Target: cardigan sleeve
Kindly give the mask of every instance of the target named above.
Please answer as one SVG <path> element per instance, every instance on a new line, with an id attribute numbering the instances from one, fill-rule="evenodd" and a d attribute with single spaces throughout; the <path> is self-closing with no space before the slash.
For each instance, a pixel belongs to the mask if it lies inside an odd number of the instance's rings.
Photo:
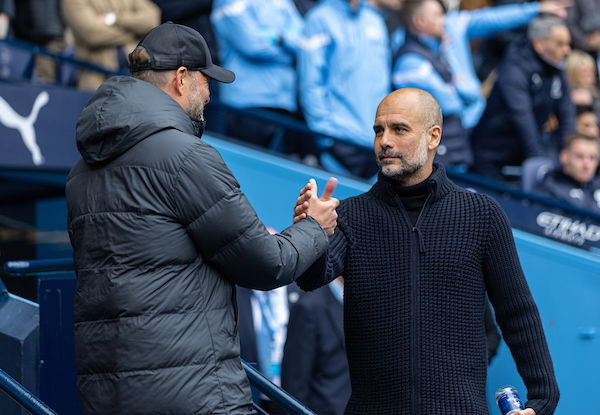
<path id="1" fill-rule="evenodd" d="M 329 247 L 326 253 L 313 263 L 313 265 L 296 280 L 297 285 L 305 291 L 311 291 L 329 283 L 339 276 L 344 274 L 344 267 L 346 254 L 348 246 L 348 229 L 345 223 L 344 217 L 342 209 L 338 206 L 338 225 L 333 235 L 329 237 Z"/>
<path id="2" fill-rule="evenodd" d="M 558 404 L 559 392 L 549 351 L 540 316 L 520 264 L 508 219 L 496 201 L 490 199 L 490 226 L 483 266 L 488 296 L 496 312 L 496 318 L 515 361 L 519 372 L 528 390 L 526 406 L 535 410 L 537 415 L 552 414 Z"/>

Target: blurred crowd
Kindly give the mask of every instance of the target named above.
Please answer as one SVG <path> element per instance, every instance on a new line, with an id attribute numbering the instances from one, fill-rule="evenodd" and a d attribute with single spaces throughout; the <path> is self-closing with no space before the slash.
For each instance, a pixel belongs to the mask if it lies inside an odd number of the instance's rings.
<path id="1" fill-rule="evenodd" d="M 544 1 L 526 3 L 516 0 L 213 0 L 0 0 L 0 38 L 12 37 L 41 45 L 53 53 L 64 54 L 113 71 L 128 71 L 128 55 L 145 33 L 165 20 L 192 26 L 204 35 L 217 62 L 236 73 L 235 83 L 221 86 L 215 95 L 224 104 L 237 109 L 266 111 L 303 124 L 315 133 L 312 138 L 292 133 L 286 135 L 282 149 L 312 164 L 319 164 L 333 171 L 372 179 L 379 171 L 372 153 L 373 122 L 378 102 L 394 89 L 413 87 L 427 90 L 439 101 L 444 117 L 443 139 L 436 155 L 436 161 L 447 166 L 456 166 L 565 201 L 600 214 L 600 193 L 598 174 L 598 147 L 600 104 L 598 65 L 600 46 L 600 0 Z M 268 148 L 280 130 L 234 110 L 226 118 L 228 135 Z M 57 61 L 39 54 L 35 61 L 36 78 L 46 83 L 57 81 Z M 76 75 L 77 86 L 83 90 L 95 90 L 109 75 L 81 68 Z"/>

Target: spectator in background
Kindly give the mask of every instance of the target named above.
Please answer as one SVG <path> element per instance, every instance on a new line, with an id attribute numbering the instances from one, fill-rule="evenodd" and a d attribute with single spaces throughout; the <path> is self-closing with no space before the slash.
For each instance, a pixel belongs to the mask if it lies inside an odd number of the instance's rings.
<path id="1" fill-rule="evenodd" d="M 281 386 L 281 369 L 284 344 L 286 339 L 288 322 L 291 309 L 299 299 L 301 291 L 299 287 L 294 283 L 267 291 L 262 291 L 236 286 L 238 311 L 238 330 L 240 341 L 240 357 L 249 363 L 257 363 L 257 369 L 276 385 Z M 271 415 L 284 415 L 288 413 L 265 396 L 261 394 L 255 397 L 255 401 Z M 269 233 L 273 235 L 278 233 L 272 228 L 267 226 Z"/>
<path id="2" fill-rule="evenodd" d="M 311 130 L 346 141 L 348 145 L 336 140 L 333 144 L 322 141 L 327 150 L 324 156 L 331 155 L 347 170 L 355 175 L 369 178 L 376 174 L 378 168 L 372 152 L 372 123 L 378 103 L 390 92 L 390 50 L 386 26 L 382 16 L 370 6 L 356 0 L 322 0 L 306 15 L 304 34 L 298 61 L 298 67 L 300 103 L 307 123 Z M 362 146 L 363 151 L 355 146 Z"/>
<path id="3" fill-rule="evenodd" d="M 63 16 L 67 25 L 72 29 L 76 44 L 76 57 L 80 59 L 114 71 L 129 69 L 128 54 L 134 50 L 141 36 L 156 26 L 160 24 L 160 9 L 149 0 L 116 0 L 101 2 L 90 0 L 62 0 L 62 6 Z M 83 69 L 79 71 L 78 88 L 85 90 L 94 91 L 110 76 L 97 72 Z"/>
<path id="4" fill-rule="evenodd" d="M 529 157 L 544 156 L 555 158 L 562 144 L 546 141 L 542 128 L 551 115 L 555 115 L 558 122 L 557 136 L 564 137 L 567 132 L 575 131 L 575 108 L 571 102 L 568 84 L 564 71 L 564 60 L 570 52 L 570 36 L 565 23 L 553 16 L 545 16 L 535 19 L 530 25 L 528 31 L 529 41 L 512 47 L 506 54 L 498 71 L 499 75 L 487 103 L 483 116 L 474 130 L 471 137 L 475 161 L 473 171 L 500 180 L 505 179 L 502 172 L 503 166 L 520 166 L 524 159 Z"/>
<path id="5" fill-rule="evenodd" d="M 267 291 L 261 291 L 237 286 L 237 302 L 239 311 L 238 320 L 238 329 L 240 340 L 240 357 L 249 363 L 257 363 L 257 369 L 276 385 L 281 386 L 281 374 L 283 351 L 288 325 L 289 315 L 293 307 L 299 299 L 301 290 L 295 283 Z M 256 402 L 271 415 L 283 415 L 287 413 L 263 394 L 254 397 Z"/>
<path id="6" fill-rule="evenodd" d="M 236 83 L 223 88 L 220 93 L 220 98 L 223 103 L 232 107 L 246 109 L 258 108 L 267 109 L 288 116 L 293 116 L 298 112 L 297 97 L 297 78 L 295 63 L 303 22 L 302 18 L 291 0 L 265 0 L 261 1 L 227 0 L 215 0 L 210 18 L 216 34 L 222 64 L 232 69 L 238 76 Z M 268 146 L 275 133 L 275 127 L 263 123 L 247 116 L 232 113 L 227 120 L 229 135 L 263 146 Z"/>
<path id="7" fill-rule="evenodd" d="M 42 46 L 54 53 L 61 54 L 67 46 L 65 39 L 65 26 L 61 14 L 61 0 L 19 0 L 15 2 L 16 10 L 14 25 L 14 31 L 16 37 Z M 52 58 L 42 55 L 37 55 L 35 59 L 35 68 L 37 79 L 43 82 L 57 82 L 57 62 Z"/>
<path id="8" fill-rule="evenodd" d="M 583 209 L 600 214 L 600 178 L 598 174 L 600 143 L 598 137 L 592 137 L 579 133 L 571 133 L 566 138 L 564 147 L 559 154 L 560 166 L 544 175 L 543 179 L 534 190 L 535 193 L 561 200 Z"/>
<path id="9" fill-rule="evenodd" d="M 595 112 L 591 106 L 577 106 L 576 109 L 577 116 L 576 119 L 576 131 L 582 134 L 587 135 L 591 137 L 600 137 L 600 130 L 598 124 L 598 117 Z"/>
<path id="10" fill-rule="evenodd" d="M 598 13 L 592 14 L 584 17 L 581 24 L 582 29 L 584 32 L 588 48 L 587 52 L 592 56 L 595 61 L 597 66 L 596 70 L 597 76 L 599 72 L 598 68 L 600 56 L 600 12 Z"/>
<path id="11" fill-rule="evenodd" d="M 574 105 L 579 106 L 591 106 L 596 109 L 597 113 L 600 113 L 600 94 L 597 87 L 598 82 L 597 67 L 596 63 L 591 55 L 580 50 L 575 50 L 567 57 L 565 72 L 569 85 L 571 93 L 571 99 Z"/>
<path id="12" fill-rule="evenodd" d="M 397 29 L 403 25 L 401 20 L 400 11 L 405 0 L 366 0 L 366 4 L 371 6 L 382 15 L 388 30 L 388 38 L 390 38 Z"/>
<path id="13" fill-rule="evenodd" d="M 4 39 L 8 37 L 10 33 L 11 27 L 11 23 L 14 18 L 15 12 L 15 6 L 13 0 L 0 0 L 0 39 Z"/>
<path id="14" fill-rule="evenodd" d="M 594 45 L 588 43 L 584 21 L 593 15 L 600 14 L 600 0 L 570 0 L 571 5 L 568 8 L 568 14 L 566 18 L 566 22 L 572 38 L 571 44 L 573 48 L 588 52 L 595 51 Z"/>
<path id="15" fill-rule="evenodd" d="M 539 13 L 552 13 L 563 17 L 567 14 L 563 4 L 552 1 L 513 5 L 469 11 L 461 11 L 445 14 L 439 0 L 423 0 L 404 3 L 403 16 L 408 31 L 404 45 L 396 53 L 393 60 L 392 80 L 394 88 L 413 87 L 425 90 L 431 93 L 440 104 L 444 118 L 444 136 L 437 152 L 437 162 L 444 164 L 472 164 L 473 159 L 468 134 L 479 120 L 485 108 L 486 100 L 482 92 L 482 85 L 476 75 L 472 59 L 470 42 L 474 39 L 489 38 L 502 31 L 526 25 Z"/>
<path id="16" fill-rule="evenodd" d="M 200 32 L 207 42 L 214 63 L 218 64 L 218 56 L 216 40 L 209 17 L 212 7 L 213 0 L 152 0 L 161 9 L 161 18 L 162 22 L 170 21 L 191 27 Z M 217 87 L 219 83 L 215 83 L 211 88 Z"/>
<path id="17" fill-rule="evenodd" d="M 527 26 L 522 26 L 514 29 L 502 31 L 491 38 L 487 39 L 480 43 L 473 45 L 473 60 L 476 73 L 478 77 L 485 87 L 484 95 L 489 97 L 489 91 L 497 75 L 496 69 L 504 54 L 510 45 L 519 43 L 526 40 Z M 521 4 L 526 3 L 526 0 L 489 0 L 487 6 L 498 7 L 508 5 Z"/>
<path id="18" fill-rule="evenodd" d="M 305 294 L 300 299 L 290 314 L 282 364 L 282 388 L 319 415 L 343 415 L 351 393 L 350 376 L 345 347 L 343 320 L 343 277 L 339 276 L 327 286 Z"/>

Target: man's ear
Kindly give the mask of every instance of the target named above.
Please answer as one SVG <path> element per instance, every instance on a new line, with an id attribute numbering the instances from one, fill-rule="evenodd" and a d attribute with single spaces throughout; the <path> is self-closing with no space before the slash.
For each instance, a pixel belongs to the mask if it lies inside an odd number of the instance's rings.
<path id="1" fill-rule="evenodd" d="M 534 50 L 537 54 L 543 54 L 544 50 L 543 39 L 539 38 L 533 39 L 532 46 Z"/>
<path id="2" fill-rule="evenodd" d="M 186 68 L 182 66 L 178 68 L 175 72 L 174 82 L 175 82 L 174 88 L 179 96 L 184 96 L 184 91 L 186 86 L 189 81 L 189 74 Z"/>
<path id="3" fill-rule="evenodd" d="M 427 132 L 427 146 L 428 150 L 434 150 L 439 146 L 441 139 L 442 131 L 440 127 L 441 126 L 435 125 L 431 127 L 430 127 L 428 131 Z"/>
<path id="4" fill-rule="evenodd" d="M 566 164 L 568 155 L 568 149 L 566 148 L 564 148 L 560 150 L 559 155 L 559 161 L 562 166 L 563 166 Z"/>
<path id="5" fill-rule="evenodd" d="M 423 20 L 422 15 L 418 14 L 415 14 L 412 19 L 412 25 L 415 30 L 420 33 L 422 31 L 423 27 Z"/>

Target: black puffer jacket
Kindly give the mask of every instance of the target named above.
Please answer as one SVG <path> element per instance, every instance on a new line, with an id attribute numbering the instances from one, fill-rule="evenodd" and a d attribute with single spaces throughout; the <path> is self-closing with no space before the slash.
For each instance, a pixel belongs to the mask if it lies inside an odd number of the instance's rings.
<path id="1" fill-rule="evenodd" d="M 196 124 L 167 93 L 147 83 L 128 77 L 115 77 L 104 83 L 83 110 L 77 125 L 77 143 L 83 157 L 70 172 L 66 189 L 69 228 L 78 280 L 75 302 L 75 343 L 80 401 L 84 414 L 253 414 L 249 385 L 239 357 L 234 284 L 250 288 L 267 289 L 289 283 L 306 270 L 328 247 L 327 235 L 314 219 L 302 221 L 274 236 L 269 234 L 240 189 L 238 183 L 215 149 L 195 136 Z"/>

